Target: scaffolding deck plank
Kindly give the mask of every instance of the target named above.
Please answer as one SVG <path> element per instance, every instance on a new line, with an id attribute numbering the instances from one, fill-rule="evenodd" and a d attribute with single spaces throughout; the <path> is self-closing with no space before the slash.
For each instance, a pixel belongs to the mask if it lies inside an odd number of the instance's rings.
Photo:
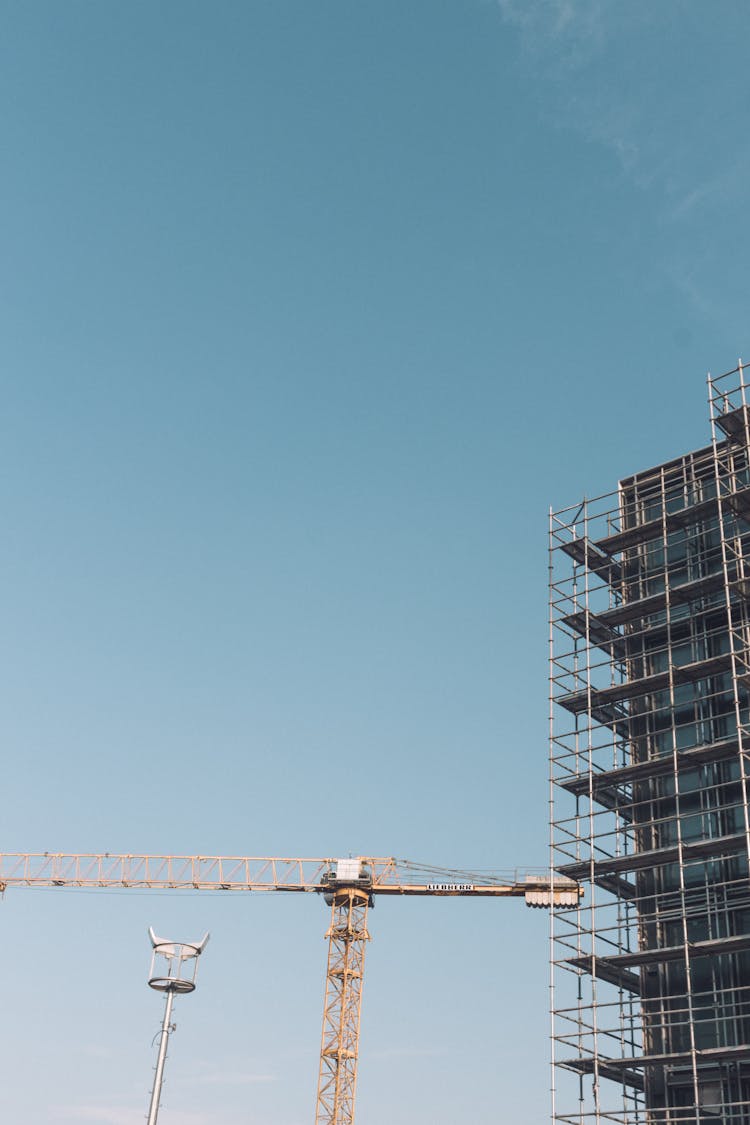
<path id="1" fill-rule="evenodd" d="M 738 754 L 739 746 L 737 739 L 711 743 L 665 756 L 606 771 L 591 773 L 584 773 L 568 780 L 556 779 L 556 783 L 574 795 L 579 796 L 586 795 L 591 791 L 593 796 L 598 796 L 600 790 L 609 789 L 634 782 L 673 773 L 676 767 L 678 772 L 715 761 L 724 760 Z"/>
<path id="2" fill-rule="evenodd" d="M 685 583 L 670 585 L 670 597 L 672 601 L 680 603 L 691 602 L 704 595 L 722 589 L 724 584 L 723 572 L 719 570 Z"/>
<path id="3" fill-rule="evenodd" d="M 708 516 L 715 516 L 717 512 L 717 500 L 715 496 L 667 514 L 666 522 L 668 531 L 700 522 Z"/>
<path id="4" fill-rule="evenodd" d="M 560 543 L 560 549 L 578 564 L 584 566 L 601 577 L 610 585 L 620 582 L 622 572 L 620 564 L 616 560 L 596 549 L 590 540 L 583 538 L 579 538 Z"/>
<path id="5" fill-rule="evenodd" d="M 646 597 L 625 601 L 619 605 L 601 612 L 599 616 L 601 621 L 612 627 L 624 624 L 628 624 L 663 610 L 666 605 L 666 593 L 660 593 Z"/>
<path id="6" fill-rule="evenodd" d="M 589 955 L 565 959 L 572 968 L 581 969 L 589 975 L 595 977 L 633 994 L 639 996 L 641 989 L 640 976 L 624 967 L 615 964 L 616 958 L 593 957 Z"/>
<path id="7" fill-rule="evenodd" d="M 669 672 L 665 671 L 638 680 L 632 679 L 604 688 L 594 688 L 558 697 L 555 701 L 561 706 L 575 714 L 590 710 L 593 715 L 593 709 L 607 704 L 624 702 L 638 696 L 662 690 L 669 686 L 670 678 Z M 591 708 L 588 707 L 589 695 L 591 700 Z M 622 712 L 623 718 L 626 712 Z"/>
<path id="8" fill-rule="evenodd" d="M 594 883 L 599 887 L 615 896 L 618 899 L 624 901 L 631 901 L 635 899 L 637 895 L 636 885 L 624 877 L 616 874 L 604 874 L 602 875 L 595 875 Z"/>
<path id="9" fill-rule="evenodd" d="M 644 1077 L 635 1070 L 622 1067 L 614 1068 L 609 1064 L 613 1061 L 620 1063 L 628 1060 L 597 1059 L 596 1067 L 593 1057 L 582 1057 L 560 1061 L 558 1065 L 579 1074 L 592 1074 L 596 1070 L 600 1077 L 605 1077 L 621 1085 L 625 1084 L 643 1092 L 645 1086 Z"/>
<path id="10" fill-rule="evenodd" d="M 665 947 L 660 947 L 604 956 L 595 958 L 590 955 L 568 959 L 568 963 L 577 968 L 582 968 L 588 973 L 617 984 L 621 974 L 631 977 L 636 975 L 626 971 L 632 968 L 684 959 L 687 955 L 691 958 L 741 952 L 750 949 L 750 933 L 728 937 L 716 938 Z"/>
<path id="11" fill-rule="evenodd" d="M 632 622 L 652 615 L 665 609 L 667 604 L 667 592 L 663 591 L 658 593 L 625 601 L 621 604 L 599 613 L 598 618 L 605 625 L 612 627 Z M 681 604 L 689 603 L 723 588 L 723 573 L 719 571 L 685 582 L 669 586 L 669 597 L 672 602 Z"/>
<path id="12" fill-rule="evenodd" d="M 748 418 L 748 407 L 743 405 L 732 410 L 726 411 L 716 416 L 716 424 L 728 438 L 735 439 L 739 438 L 745 441 L 749 431 Z"/>
<path id="13" fill-rule="evenodd" d="M 663 531 L 663 523 L 661 519 L 655 519 L 613 533 L 605 537 L 595 540 L 593 545 L 601 552 L 606 555 L 612 555 L 617 554 L 628 548 L 660 536 Z"/>
<path id="14" fill-rule="evenodd" d="M 656 868 L 682 860 L 686 862 L 696 859 L 735 854 L 745 849 L 746 841 L 744 833 L 704 839 L 682 844 L 681 849 L 677 844 L 660 849 L 652 849 L 595 860 L 593 864 L 593 872 L 594 876 Z M 592 868 L 591 862 L 579 862 L 563 865 L 559 868 L 560 873 L 579 882 L 590 876 Z"/>
<path id="15" fill-rule="evenodd" d="M 592 546 L 604 555 L 616 555 L 629 548 L 662 536 L 666 529 L 667 532 L 702 522 L 716 509 L 717 502 L 715 497 L 682 507 L 674 512 L 668 512 L 663 520 L 659 518 L 642 522 L 619 530 L 607 536 L 594 540 Z"/>
<path id="16" fill-rule="evenodd" d="M 618 1083 L 628 1085 L 640 1090 L 644 1090 L 644 1079 L 638 1072 L 653 1068 L 683 1066 L 688 1067 L 692 1065 L 694 1059 L 698 1066 L 714 1066 L 718 1063 L 729 1061 L 750 1060 L 750 1045 L 743 1044 L 736 1046 L 697 1049 L 693 1052 L 683 1052 L 668 1054 L 658 1054 L 617 1058 L 584 1056 L 576 1058 L 561 1060 L 558 1065 L 581 1075 L 594 1073 Z"/>
<path id="17" fill-rule="evenodd" d="M 730 653 L 725 653 L 683 665 L 674 665 L 674 678 L 679 682 L 693 682 L 710 677 L 730 669 L 732 659 Z"/>
<path id="18" fill-rule="evenodd" d="M 592 708 L 614 703 L 623 702 L 668 688 L 672 679 L 679 683 L 695 682 L 712 676 L 731 667 L 731 655 L 727 653 L 682 665 L 672 665 L 670 669 L 640 678 L 630 678 L 604 688 L 591 688 L 578 692 L 565 694 L 556 698 L 555 702 L 574 714 L 589 710 L 588 703 L 590 695 Z"/>
<path id="19" fill-rule="evenodd" d="M 745 488 L 729 493 L 725 498 L 735 515 L 746 521 L 750 520 L 750 488 Z"/>
<path id="20" fill-rule="evenodd" d="M 613 658 L 619 660 L 624 660 L 626 655 L 626 638 L 610 625 L 602 620 L 600 616 L 584 609 L 561 618 L 559 624 L 565 626 L 588 640 L 591 644 L 610 653 Z"/>
<path id="21" fill-rule="evenodd" d="M 694 1055 L 688 1051 L 669 1054 L 665 1053 L 636 1056 L 628 1056 L 620 1058 L 601 1057 L 597 1060 L 599 1073 L 604 1073 L 603 1067 L 606 1067 L 617 1073 L 627 1070 L 645 1069 L 652 1066 L 681 1065 L 690 1066 Z M 697 1063 L 712 1063 L 750 1058 L 750 1044 L 742 1044 L 734 1046 L 707 1048 L 696 1048 L 694 1053 Z M 561 1064 L 584 1073 L 592 1073 L 595 1061 L 591 1056 L 566 1061 Z"/>

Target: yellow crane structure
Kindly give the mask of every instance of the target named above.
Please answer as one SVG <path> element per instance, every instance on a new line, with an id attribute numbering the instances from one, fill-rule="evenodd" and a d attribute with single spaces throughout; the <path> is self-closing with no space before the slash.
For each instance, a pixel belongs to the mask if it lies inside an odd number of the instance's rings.
<path id="1" fill-rule="evenodd" d="M 366 945 L 370 939 L 367 927 L 368 910 L 375 895 L 489 898 L 523 897 L 529 907 L 575 906 L 583 892 L 576 882 L 554 873 L 539 874 L 516 871 L 502 874 L 447 869 L 383 857 L 315 858 L 243 857 L 37 853 L 0 853 L 0 892 L 12 887 L 118 888 L 311 893 L 322 895 L 331 910 L 319 1073 L 315 1125 L 353 1125 L 354 1121 L 362 994 Z"/>

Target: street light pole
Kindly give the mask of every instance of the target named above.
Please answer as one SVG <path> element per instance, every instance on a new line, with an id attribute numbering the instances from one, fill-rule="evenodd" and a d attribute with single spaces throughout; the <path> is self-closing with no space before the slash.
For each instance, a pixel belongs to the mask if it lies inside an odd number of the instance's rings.
<path id="1" fill-rule="evenodd" d="M 148 1115 L 147 1125 L 156 1125 L 161 1096 L 164 1070 L 170 1033 L 176 1028 L 171 1022 L 174 994 L 187 994 L 195 990 L 198 958 L 209 940 L 208 932 L 198 943 L 177 943 L 158 938 L 151 927 L 149 933 L 153 949 L 151 967 L 148 983 L 150 987 L 165 994 L 165 1009 L 159 1039 L 159 1049 Z"/>

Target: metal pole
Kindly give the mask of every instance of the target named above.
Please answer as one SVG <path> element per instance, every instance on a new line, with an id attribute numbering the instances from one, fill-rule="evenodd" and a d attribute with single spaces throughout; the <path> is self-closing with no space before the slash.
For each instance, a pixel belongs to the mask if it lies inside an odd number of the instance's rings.
<path id="1" fill-rule="evenodd" d="M 162 1081 L 170 1031 L 173 1029 L 170 1023 L 173 1003 L 174 991 L 170 988 L 166 993 L 166 1000 L 164 1016 L 161 1028 L 159 1050 L 149 1111 L 147 1125 L 156 1125 L 161 1093 Z"/>

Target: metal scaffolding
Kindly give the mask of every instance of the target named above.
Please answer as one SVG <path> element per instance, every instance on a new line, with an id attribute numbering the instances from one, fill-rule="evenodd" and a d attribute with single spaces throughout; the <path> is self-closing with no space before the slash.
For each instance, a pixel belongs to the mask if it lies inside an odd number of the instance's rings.
<path id="1" fill-rule="evenodd" d="M 747 386 L 742 363 L 733 371 L 708 381 L 712 445 L 621 481 L 618 490 L 550 515 L 550 805 L 552 869 L 582 882 L 587 892 L 576 907 L 552 912 L 551 956 L 553 1091 L 554 1123 L 614 1122 L 623 1125 L 750 1125 L 750 822 L 750 421 Z"/>

